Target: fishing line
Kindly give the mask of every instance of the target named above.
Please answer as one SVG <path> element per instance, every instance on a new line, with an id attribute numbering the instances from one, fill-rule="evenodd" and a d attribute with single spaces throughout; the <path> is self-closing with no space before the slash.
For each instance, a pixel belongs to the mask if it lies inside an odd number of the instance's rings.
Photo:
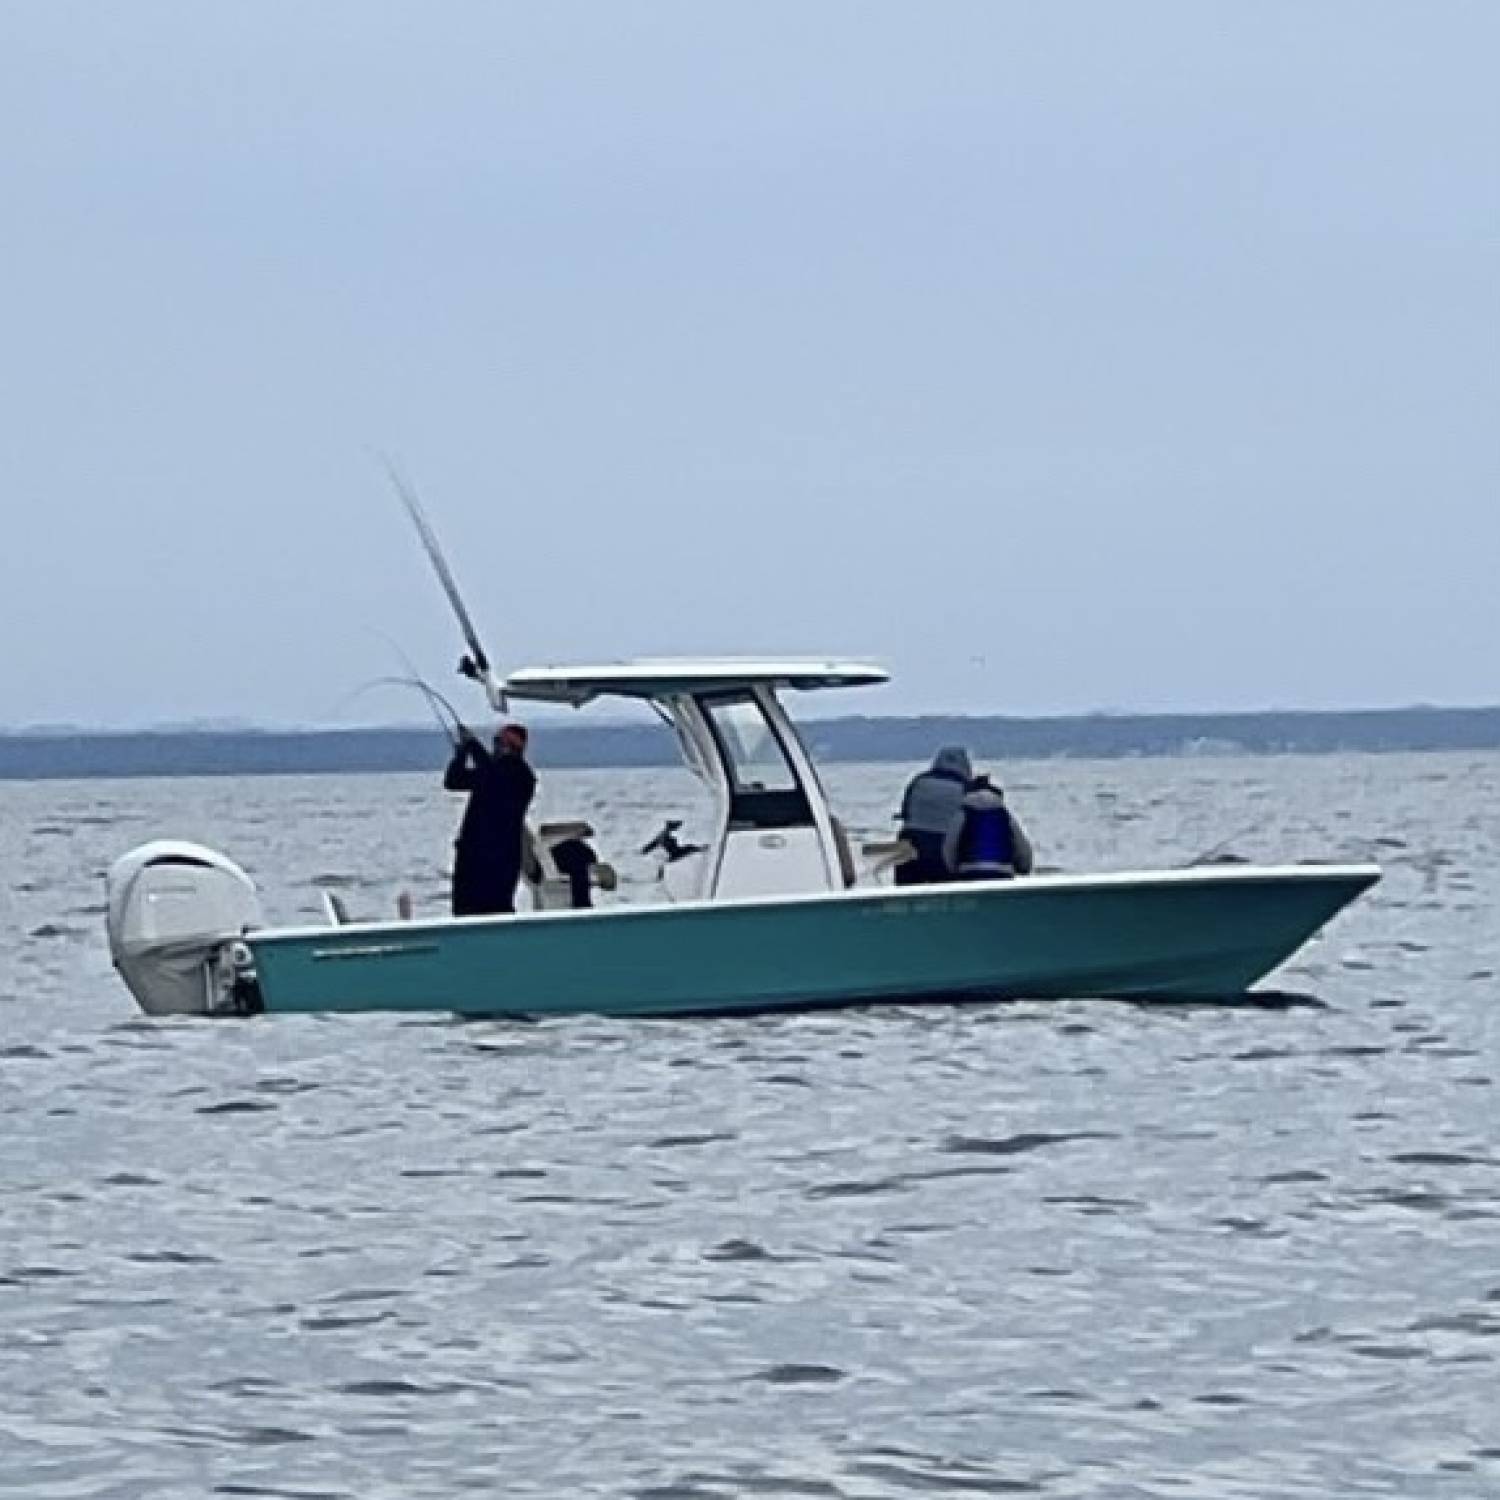
<path id="1" fill-rule="evenodd" d="M 1187 867 L 1194 867 L 1212 862 L 1227 851 L 1230 846 L 1256 830 L 1261 824 L 1257 821 L 1237 831 L 1187 862 Z M 1236 862 L 1242 862 L 1235 856 Z"/>
<path id="2" fill-rule="evenodd" d="M 400 682 L 421 691 L 435 711 L 439 705 L 452 722 L 454 730 L 460 741 L 469 731 L 452 702 L 429 683 L 409 655 L 395 639 L 386 632 L 376 627 L 366 627 L 389 647 L 405 669 L 404 677 L 383 677 L 365 686 L 371 686 L 381 682 L 390 683 Z"/>

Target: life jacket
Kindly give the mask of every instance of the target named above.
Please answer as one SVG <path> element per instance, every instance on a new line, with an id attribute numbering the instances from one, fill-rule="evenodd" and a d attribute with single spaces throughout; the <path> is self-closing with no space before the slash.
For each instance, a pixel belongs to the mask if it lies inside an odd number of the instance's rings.
<path id="1" fill-rule="evenodd" d="M 956 873 L 966 876 L 1002 876 L 1014 874 L 1016 853 L 1014 832 L 1009 813 L 1000 795 L 991 788 L 985 787 L 971 792 L 964 800 L 962 825 L 957 850 Z"/>

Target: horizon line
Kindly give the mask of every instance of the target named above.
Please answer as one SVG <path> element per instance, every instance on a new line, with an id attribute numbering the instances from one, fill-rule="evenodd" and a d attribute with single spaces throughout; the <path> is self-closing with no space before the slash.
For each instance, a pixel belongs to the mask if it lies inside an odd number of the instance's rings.
<path id="1" fill-rule="evenodd" d="M 1500 712 L 1500 701 L 1485 703 L 1449 703 L 1415 702 L 1396 705 L 1359 705 L 1342 707 L 1176 708 L 1109 708 L 1033 713 L 975 710 L 927 710 L 879 713 L 801 714 L 797 719 L 804 724 L 858 721 L 868 723 L 906 723 L 941 720 L 1023 723 L 1055 723 L 1090 720 L 1237 719 L 1292 717 L 1398 716 L 1419 713 L 1478 714 Z M 435 723 L 421 720 L 351 723 L 208 718 L 123 725 L 51 721 L 0 726 L 0 738 L 14 739 L 56 736 L 103 739 L 137 735 L 179 736 L 238 735 L 443 734 Z M 654 721 L 616 717 L 582 718 L 580 709 L 542 715 L 549 726 L 569 733 L 588 729 L 657 727 Z M 495 716 L 487 710 L 478 722 L 487 723 Z"/>

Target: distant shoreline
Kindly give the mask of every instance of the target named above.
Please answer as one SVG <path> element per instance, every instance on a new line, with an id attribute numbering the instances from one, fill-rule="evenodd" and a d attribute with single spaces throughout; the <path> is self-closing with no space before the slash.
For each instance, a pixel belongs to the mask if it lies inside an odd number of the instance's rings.
<path id="1" fill-rule="evenodd" d="M 820 759 L 831 762 L 913 762 L 925 760 L 942 744 L 961 744 L 988 760 L 1500 750 L 1500 706 L 1491 707 L 1180 714 L 1098 714 L 1040 718 L 977 716 L 851 717 L 803 721 L 803 731 Z M 447 747 L 432 728 L 391 727 L 366 729 L 65 731 L 0 732 L 0 780 L 368 773 L 433 771 L 443 764 Z M 537 726 L 534 742 L 537 764 L 557 768 L 639 768 L 678 764 L 673 736 L 663 726 L 548 722 Z"/>

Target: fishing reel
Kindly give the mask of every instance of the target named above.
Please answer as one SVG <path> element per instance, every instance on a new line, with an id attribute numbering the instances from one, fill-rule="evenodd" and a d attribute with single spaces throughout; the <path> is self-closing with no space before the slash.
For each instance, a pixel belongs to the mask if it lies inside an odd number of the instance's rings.
<path id="1" fill-rule="evenodd" d="M 492 676 L 490 664 L 482 652 L 466 653 L 460 658 L 457 668 L 458 674 L 481 686 L 495 711 L 503 713 L 508 712 L 508 698 Z"/>

